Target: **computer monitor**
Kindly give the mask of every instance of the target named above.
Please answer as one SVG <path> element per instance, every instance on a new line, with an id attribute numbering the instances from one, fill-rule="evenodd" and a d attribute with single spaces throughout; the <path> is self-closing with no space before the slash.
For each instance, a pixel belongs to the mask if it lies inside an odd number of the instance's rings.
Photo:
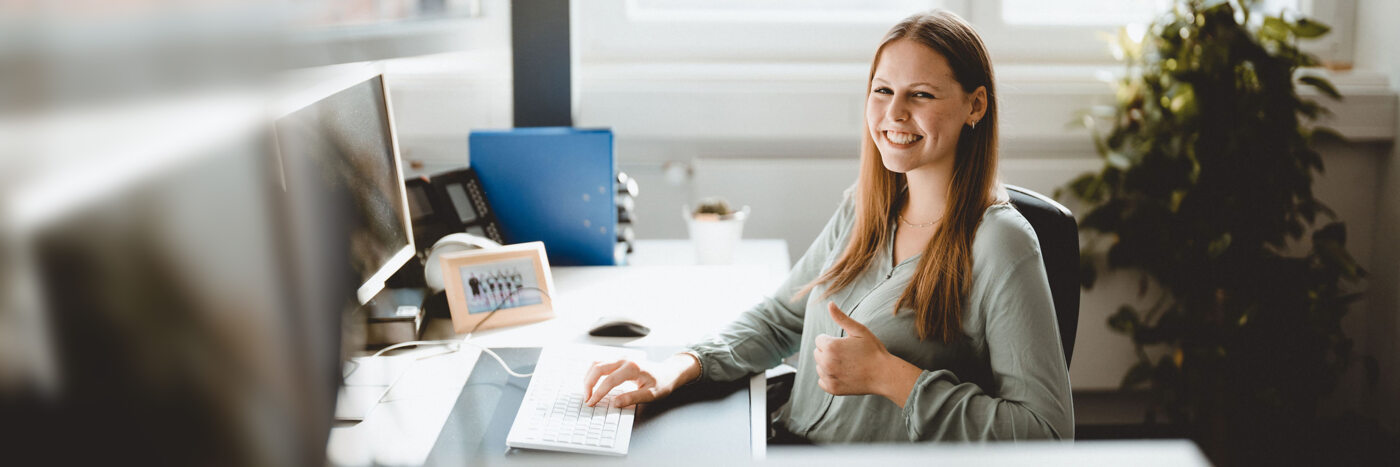
<path id="1" fill-rule="evenodd" d="M 284 172 L 315 180 L 316 186 L 286 186 L 288 191 L 300 191 L 312 198 L 347 196 L 353 207 L 348 213 L 305 212 L 311 218 L 347 215 L 351 225 L 349 261 L 358 281 L 357 298 L 361 304 L 367 303 L 383 289 L 385 281 L 403 266 L 415 253 L 407 199 L 389 99 L 382 75 L 361 69 L 343 72 L 302 92 L 293 93 L 282 109 L 286 112 L 276 119 L 275 127 Z"/>
<path id="2" fill-rule="evenodd" d="M 0 374 L 0 415 L 23 430 L 9 435 L 5 457 L 15 465 L 125 463 L 188 465 L 323 465 L 340 376 L 342 317 L 356 306 L 343 258 L 295 246 L 317 245 L 326 252 L 346 250 L 346 224 L 293 225 L 288 216 L 270 126 L 253 101 L 246 116 L 232 119 L 230 108 L 191 104 L 192 109 L 138 126 L 131 138 L 104 141 L 109 152 L 53 177 L 20 198 L 34 200 L 35 214 L 0 231 L 0 263 L 18 270 L 0 281 L 31 298 L 22 305 L 36 320 L 7 320 L 1 336 L 18 324 L 40 339 L 21 353 L 35 370 L 18 384 Z M 101 121 L 94 130 L 74 130 L 71 135 L 99 140 L 111 124 Z M 350 210 L 331 203 L 319 207 L 326 211 Z"/>

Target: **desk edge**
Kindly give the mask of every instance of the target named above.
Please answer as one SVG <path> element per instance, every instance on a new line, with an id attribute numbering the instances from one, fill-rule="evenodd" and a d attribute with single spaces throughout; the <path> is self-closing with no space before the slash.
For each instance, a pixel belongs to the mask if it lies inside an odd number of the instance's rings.
<path id="1" fill-rule="evenodd" d="M 758 373 L 750 378 L 749 396 L 750 394 L 751 436 L 752 460 L 763 460 L 766 456 L 767 417 L 766 398 L 766 373 Z"/>

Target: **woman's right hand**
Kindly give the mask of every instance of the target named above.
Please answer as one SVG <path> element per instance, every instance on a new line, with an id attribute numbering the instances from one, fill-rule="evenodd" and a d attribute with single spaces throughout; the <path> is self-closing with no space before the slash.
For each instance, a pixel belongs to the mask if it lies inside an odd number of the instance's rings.
<path id="1" fill-rule="evenodd" d="M 612 402 L 613 407 L 625 407 L 655 401 L 670 395 L 674 389 L 700 377 L 700 364 L 691 354 L 678 354 L 662 362 L 620 360 L 612 362 L 595 362 L 586 373 L 584 380 L 585 405 L 594 406 L 616 387 L 628 381 L 634 382 L 638 389 L 615 396 Z"/>

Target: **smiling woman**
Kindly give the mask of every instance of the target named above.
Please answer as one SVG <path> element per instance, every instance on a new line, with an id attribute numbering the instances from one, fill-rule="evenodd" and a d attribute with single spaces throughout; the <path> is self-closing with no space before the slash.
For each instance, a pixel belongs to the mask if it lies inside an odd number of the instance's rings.
<path id="1" fill-rule="evenodd" d="M 653 401 L 694 380 L 728 381 L 763 371 L 796 352 L 799 361 L 790 400 L 774 415 L 771 440 L 827 443 L 958 440 L 1071 439 L 1074 431 L 1067 366 L 1059 338 L 1051 296 L 1034 229 L 1006 200 L 1005 191 L 997 181 L 996 96 L 990 61 L 981 40 L 969 24 L 950 12 L 936 11 L 909 17 L 893 27 L 877 49 L 868 84 L 859 177 L 837 211 L 776 292 L 723 329 L 666 362 L 608 362 L 596 364 L 583 383 L 591 391 L 588 403 L 596 403 L 622 382 L 635 381 L 639 389 L 612 399 L 619 406 Z"/>

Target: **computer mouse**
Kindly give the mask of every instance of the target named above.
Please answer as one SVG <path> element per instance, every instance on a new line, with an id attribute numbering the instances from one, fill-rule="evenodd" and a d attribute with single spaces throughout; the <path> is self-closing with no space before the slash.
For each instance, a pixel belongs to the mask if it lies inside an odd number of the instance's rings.
<path id="1" fill-rule="evenodd" d="M 589 335 L 604 337 L 640 337 L 645 336 L 651 332 L 649 328 L 635 321 L 621 317 L 603 317 L 597 321 L 589 331 Z"/>

